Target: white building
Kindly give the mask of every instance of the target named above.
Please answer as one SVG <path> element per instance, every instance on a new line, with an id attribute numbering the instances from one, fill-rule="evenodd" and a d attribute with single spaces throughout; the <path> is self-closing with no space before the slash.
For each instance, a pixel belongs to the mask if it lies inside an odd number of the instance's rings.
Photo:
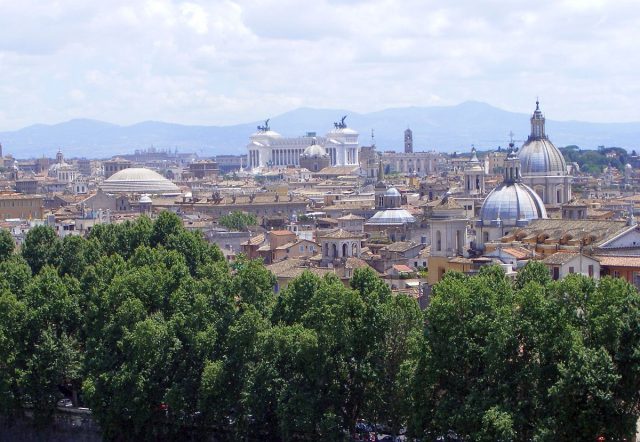
<path id="1" fill-rule="evenodd" d="M 264 126 L 258 126 L 258 131 L 251 135 L 249 144 L 247 144 L 249 168 L 253 169 L 274 166 L 300 166 L 300 157 L 309 146 L 316 145 L 321 146 L 329 156 L 331 166 L 357 166 L 359 162 L 359 151 L 358 132 L 346 126 L 343 118 L 340 123 L 334 123 L 334 129 L 328 132 L 324 137 L 318 136 L 313 132 L 301 137 L 286 138 L 269 128 L 267 119 Z"/>
<path id="2" fill-rule="evenodd" d="M 549 269 L 553 280 L 562 279 L 570 274 L 576 273 L 596 279 L 600 279 L 600 262 L 592 257 L 579 253 L 559 252 L 549 256 L 542 261 Z"/>
<path id="3" fill-rule="evenodd" d="M 434 151 L 429 152 L 384 152 L 382 155 L 382 160 L 384 164 L 389 166 L 389 172 L 397 172 L 405 174 L 416 174 L 419 176 L 425 176 L 435 173 L 438 168 L 438 164 L 443 162 L 442 155 Z"/>

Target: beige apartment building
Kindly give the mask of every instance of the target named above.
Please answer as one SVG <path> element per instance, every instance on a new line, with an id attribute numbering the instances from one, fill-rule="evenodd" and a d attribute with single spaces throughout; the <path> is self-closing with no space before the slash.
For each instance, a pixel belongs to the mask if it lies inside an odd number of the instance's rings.
<path id="1" fill-rule="evenodd" d="M 0 220 L 13 219 L 17 218 L 24 219 L 43 219 L 43 197 L 39 195 L 29 195 L 10 192 L 2 192 L 0 195 Z"/>

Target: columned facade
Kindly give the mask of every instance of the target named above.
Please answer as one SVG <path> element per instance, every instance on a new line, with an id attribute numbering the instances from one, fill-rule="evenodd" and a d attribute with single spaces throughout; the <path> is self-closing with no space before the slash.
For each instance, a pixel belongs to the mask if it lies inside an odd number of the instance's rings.
<path id="1" fill-rule="evenodd" d="M 258 131 L 251 136 L 249 144 L 247 145 L 249 166 L 252 169 L 272 167 L 300 166 L 300 157 L 309 146 L 318 145 L 324 148 L 330 159 L 330 166 L 347 166 L 359 164 L 359 153 L 358 132 L 347 127 L 343 124 L 339 124 L 335 129 L 329 132 L 323 137 L 310 133 L 305 136 L 288 138 L 270 130 L 267 126 L 260 127 Z"/>
<path id="2" fill-rule="evenodd" d="M 382 160 L 385 165 L 388 165 L 392 172 L 397 172 L 405 174 L 416 174 L 420 176 L 425 176 L 436 172 L 439 154 L 435 152 L 416 152 L 406 153 L 384 152 L 382 155 Z"/>

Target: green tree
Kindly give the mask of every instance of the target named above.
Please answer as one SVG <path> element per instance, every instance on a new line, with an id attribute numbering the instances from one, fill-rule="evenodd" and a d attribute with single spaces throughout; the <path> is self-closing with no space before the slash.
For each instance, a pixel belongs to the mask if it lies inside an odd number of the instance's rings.
<path id="1" fill-rule="evenodd" d="M 175 214 L 168 211 L 163 211 L 158 215 L 153 224 L 150 240 L 150 244 L 153 246 L 162 245 L 166 244 L 166 242 L 171 235 L 179 234 L 183 229 L 182 220 Z"/>
<path id="2" fill-rule="evenodd" d="M 0 261 L 3 261 L 13 254 L 15 247 L 15 242 L 11 234 L 8 230 L 4 229 L 0 229 Z"/>
<path id="3" fill-rule="evenodd" d="M 42 267 L 47 264 L 58 265 L 60 261 L 61 242 L 55 232 L 51 227 L 43 226 L 37 226 L 28 231 L 21 249 L 22 255 L 31 268 L 34 274 L 39 272 Z"/>
<path id="4" fill-rule="evenodd" d="M 410 420 L 412 431 L 430 428 L 444 432 L 450 427 L 477 440 L 593 440 L 601 433 L 613 438 L 631 437 L 638 414 L 638 377 L 628 369 L 638 369 L 637 349 L 640 342 L 637 327 L 640 313 L 638 292 L 623 280 L 604 278 L 598 283 L 584 276 L 572 275 L 558 282 L 551 282 L 541 266 L 530 264 L 520 274 L 513 287 L 498 269 L 483 269 L 478 276 L 472 278 L 450 272 L 434 289 L 431 304 L 426 313 L 425 349 L 416 367 L 413 385 L 420 393 L 414 396 L 417 405 Z"/>
<path id="5" fill-rule="evenodd" d="M 257 219 L 255 215 L 243 212 L 238 211 L 234 211 L 230 213 L 222 216 L 218 220 L 218 224 L 230 230 L 242 231 L 246 231 L 249 226 L 253 226 L 257 225 Z"/>

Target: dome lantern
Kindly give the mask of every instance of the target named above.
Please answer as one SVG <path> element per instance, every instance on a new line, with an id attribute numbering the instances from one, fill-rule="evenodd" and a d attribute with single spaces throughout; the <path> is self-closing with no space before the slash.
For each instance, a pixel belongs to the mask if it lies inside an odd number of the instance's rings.
<path id="1" fill-rule="evenodd" d="M 546 139 L 545 128 L 545 118 L 539 107 L 539 102 L 537 99 L 536 104 L 536 108 L 531 118 L 531 133 L 529 136 L 528 141 L 535 140 L 539 140 Z"/>

